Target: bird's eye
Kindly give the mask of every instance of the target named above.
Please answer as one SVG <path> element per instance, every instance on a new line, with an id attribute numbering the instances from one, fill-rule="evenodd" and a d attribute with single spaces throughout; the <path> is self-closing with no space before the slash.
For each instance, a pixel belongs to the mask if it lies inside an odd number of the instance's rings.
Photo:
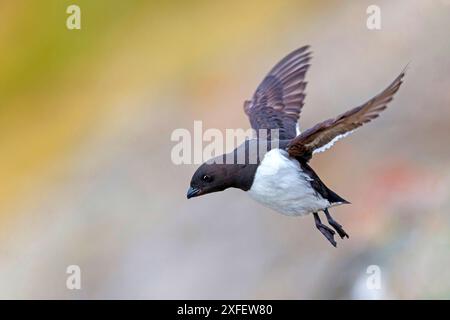
<path id="1" fill-rule="evenodd" d="M 203 181 L 208 182 L 212 181 L 212 180 L 211 176 L 207 175 L 204 175 L 202 178 Z"/>

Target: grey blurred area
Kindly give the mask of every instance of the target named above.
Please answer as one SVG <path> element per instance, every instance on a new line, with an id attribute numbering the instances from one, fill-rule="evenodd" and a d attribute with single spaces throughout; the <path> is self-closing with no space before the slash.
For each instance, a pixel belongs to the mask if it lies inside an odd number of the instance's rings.
<path id="1" fill-rule="evenodd" d="M 450 173 L 450 151 L 446 140 L 450 135 L 450 2 L 437 1 L 378 1 L 382 11 L 382 30 L 369 31 L 366 27 L 368 1 L 353 2 L 349 5 L 331 5 L 305 22 L 296 19 L 296 5 L 286 11 L 286 17 L 276 25 L 267 38 L 214 54 L 196 66 L 196 73 L 172 78 L 159 89 L 140 101 L 130 100 L 140 110 L 129 114 L 126 101 L 118 106 L 110 122 L 107 118 L 95 137 L 85 143 L 69 161 L 72 169 L 60 171 L 50 193 L 37 194 L 32 206 L 25 206 L 8 228 L 20 230 L 20 237 L 1 237 L 0 298 L 125 299 L 133 298 L 167 299 L 409 299 L 450 298 Z M 295 218 L 283 216 L 254 202 L 242 191 L 232 190 L 188 200 L 185 193 L 196 165 L 173 165 L 170 155 L 175 142 L 169 139 L 176 128 L 193 129 L 193 120 L 202 120 L 204 128 L 248 128 L 249 124 L 242 108 L 243 101 L 248 98 L 264 75 L 283 55 L 304 44 L 312 45 L 314 56 L 308 78 L 307 98 L 300 120 L 302 130 L 364 102 L 383 89 L 409 64 L 404 84 L 387 110 L 376 120 L 314 158 L 311 164 L 327 185 L 352 203 L 331 210 L 350 235 L 350 239 L 340 240 L 334 249 L 315 228 L 313 217 Z M 82 290 L 68 290 L 65 285 L 67 265 L 79 265 L 82 271 Z M 379 266 L 382 287 L 373 291 L 367 287 L 368 267 Z"/>

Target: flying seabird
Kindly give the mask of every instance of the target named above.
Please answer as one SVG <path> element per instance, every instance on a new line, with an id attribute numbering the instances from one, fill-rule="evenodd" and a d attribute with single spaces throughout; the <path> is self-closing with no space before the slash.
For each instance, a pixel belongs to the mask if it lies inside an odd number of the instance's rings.
<path id="1" fill-rule="evenodd" d="M 291 52 L 271 69 L 258 87 L 252 99 L 244 102 L 244 110 L 257 134 L 255 138 L 247 140 L 230 153 L 218 156 L 202 164 L 193 175 L 187 194 L 187 199 L 233 187 L 245 191 L 258 202 L 288 216 L 303 216 L 313 213 L 315 225 L 331 244 L 336 247 L 335 230 L 342 239 L 349 236 L 338 222 L 331 217 L 328 208 L 349 203 L 326 186 L 308 164 L 313 154 L 327 150 L 336 142 L 364 124 L 378 117 L 391 101 L 401 85 L 405 70 L 383 91 L 365 103 L 334 118 L 326 120 L 299 134 L 297 123 L 304 103 L 306 86 L 305 75 L 310 66 L 311 52 L 308 45 Z M 318 214 L 323 211 L 331 228 L 322 223 Z M 239 155 L 244 155 L 244 161 L 236 161 Z M 261 131 L 267 134 L 262 138 Z"/>

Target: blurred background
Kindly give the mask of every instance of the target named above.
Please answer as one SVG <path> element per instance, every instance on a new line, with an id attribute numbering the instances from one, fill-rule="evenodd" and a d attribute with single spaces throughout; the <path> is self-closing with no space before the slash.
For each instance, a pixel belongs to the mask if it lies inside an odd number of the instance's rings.
<path id="1" fill-rule="evenodd" d="M 48 0 L 44 1 L 0 1 L 0 298 L 87 299 L 111 298 L 246 299 L 450 298 L 450 150 L 447 139 L 450 135 L 450 0 L 348 1 L 165 1 Z M 313 159 L 312 166 L 327 185 L 353 204 L 332 209 L 333 215 L 351 236 L 333 248 L 314 227 L 313 217 L 293 218 L 282 216 L 253 201 L 242 191 L 232 190 L 186 201 L 186 190 L 196 165 L 174 165 L 171 161 L 171 131 L 181 127 L 192 131 L 194 120 L 203 120 L 203 128 L 249 128 L 242 106 L 270 68 L 288 52 L 309 43 L 315 55 L 309 73 L 306 103 L 300 120 L 302 129 L 356 106 L 383 90 L 409 62 L 406 80 L 389 109 L 380 118 Z M 81 9 L 81 30 L 66 29 L 67 7 L 76 3 Z M 381 30 L 368 30 L 366 8 L 373 3 L 381 7 Z M 82 290 L 67 290 L 68 265 L 80 265 Z M 381 271 L 381 290 L 367 290 L 368 266 L 377 265 Z"/>

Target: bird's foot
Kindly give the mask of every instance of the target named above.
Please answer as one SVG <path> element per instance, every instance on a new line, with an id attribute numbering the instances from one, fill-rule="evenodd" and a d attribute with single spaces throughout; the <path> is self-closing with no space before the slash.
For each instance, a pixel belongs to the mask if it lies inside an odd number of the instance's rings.
<path id="1" fill-rule="evenodd" d="M 321 222 L 319 217 L 317 213 L 314 213 L 315 223 L 317 228 L 326 238 L 335 248 L 337 244 L 334 238 L 335 233 L 336 232 L 322 223 Z"/>
<path id="2" fill-rule="evenodd" d="M 335 231 L 323 224 L 319 225 L 317 225 L 317 227 L 321 233 L 325 236 L 328 241 L 335 247 L 337 246 L 337 244 L 334 238 Z"/>
<path id="3" fill-rule="evenodd" d="M 341 238 L 342 239 L 346 238 L 345 237 L 349 238 L 349 236 L 345 231 L 340 224 L 333 220 L 334 221 L 328 221 L 331 226 L 335 229 Z"/>
<path id="4" fill-rule="evenodd" d="M 341 238 L 342 239 L 346 238 L 345 237 L 349 238 L 349 236 L 338 222 L 334 220 L 331 216 L 328 211 L 328 209 L 325 209 L 324 211 L 327 218 L 328 223 L 335 229 Z"/>

